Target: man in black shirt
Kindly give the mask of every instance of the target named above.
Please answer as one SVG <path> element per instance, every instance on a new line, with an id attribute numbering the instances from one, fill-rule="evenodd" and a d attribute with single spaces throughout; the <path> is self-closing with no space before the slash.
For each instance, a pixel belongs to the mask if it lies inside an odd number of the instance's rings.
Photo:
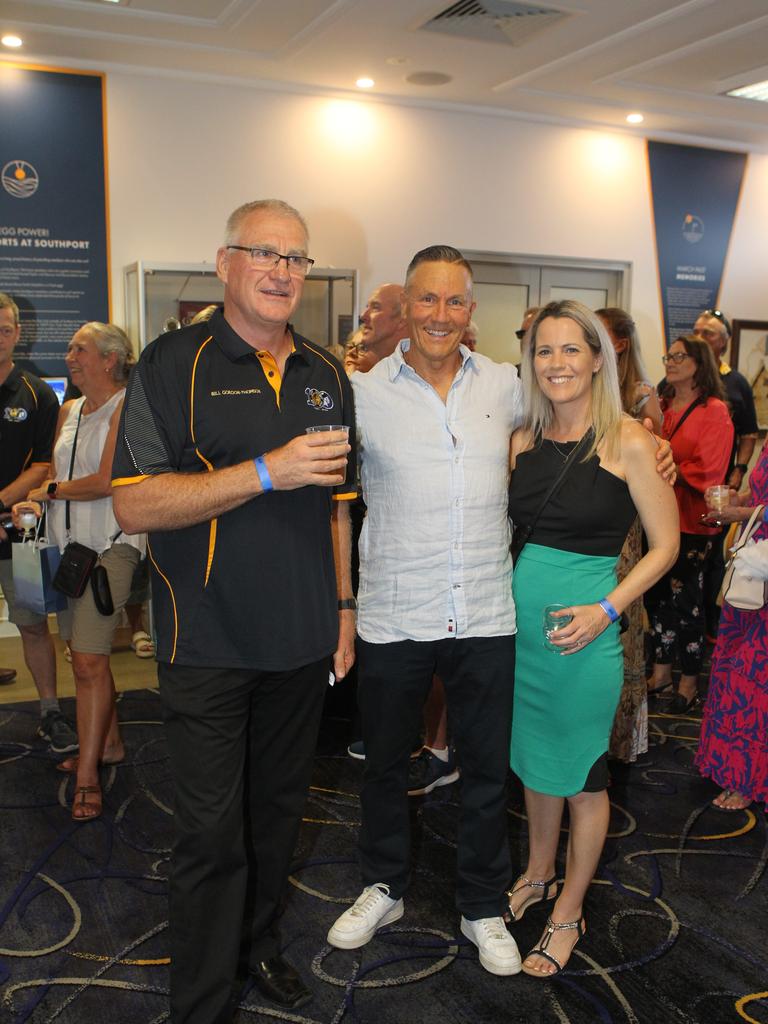
<path id="1" fill-rule="evenodd" d="M 307 228 L 299 213 L 279 200 L 248 203 L 231 214 L 216 266 L 225 287 L 224 307 L 206 322 L 161 336 L 145 350 L 129 383 L 117 444 L 113 475 L 115 513 L 125 532 L 147 532 L 158 637 L 159 677 L 175 791 L 174 842 L 170 889 L 171 1021 L 175 1024 L 224 1024 L 231 1020 L 241 940 L 248 949 L 248 969 L 261 992 L 288 1009 L 303 1005 L 311 996 L 298 975 L 282 957 L 275 925 L 309 785 L 319 719 L 332 660 L 337 679 L 345 676 L 354 658 L 354 616 L 349 567 L 350 537 L 346 500 L 354 498 L 354 420 L 351 387 L 340 365 L 325 350 L 293 332 L 288 321 L 299 302 L 309 267 Z M 340 430 L 307 434 L 307 428 L 350 427 L 352 448 Z"/>
<path id="2" fill-rule="evenodd" d="M 0 292 L 0 506 L 4 521 L 8 522 L 10 506 L 26 498 L 30 490 L 39 487 L 48 474 L 59 407 L 55 394 L 45 382 L 13 365 L 13 354 L 20 335 L 19 308 L 10 296 Z M 61 713 L 57 699 L 55 653 L 46 617 L 19 606 L 15 599 L 13 583 L 10 540 L 4 527 L 0 525 L 0 583 L 9 611 L 9 620 L 17 626 L 21 636 L 25 662 L 33 678 L 40 698 L 41 718 L 37 733 L 49 742 L 52 750 L 63 754 L 77 749 L 77 735 Z"/>

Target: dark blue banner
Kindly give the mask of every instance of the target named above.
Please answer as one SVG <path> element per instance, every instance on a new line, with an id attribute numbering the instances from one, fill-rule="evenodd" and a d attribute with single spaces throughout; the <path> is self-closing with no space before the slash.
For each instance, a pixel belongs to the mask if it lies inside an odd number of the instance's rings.
<path id="1" fill-rule="evenodd" d="M 722 275 L 746 163 L 746 154 L 648 141 L 648 154 L 666 348 L 679 336 L 690 332 L 699 313 L 704 309 L 717 307 Z"/>
<path id="2" fill-rule="evenodd" d="M 109 321 L 109 300 L 103 88 L 103 75 L 56 71 L 0 63 L 0 290 L 13 296 L 20 309 L 22 330 L 14 359 L 44 377 L 64 373 L 63 357 L 72 334 L 85 320 Z"/>

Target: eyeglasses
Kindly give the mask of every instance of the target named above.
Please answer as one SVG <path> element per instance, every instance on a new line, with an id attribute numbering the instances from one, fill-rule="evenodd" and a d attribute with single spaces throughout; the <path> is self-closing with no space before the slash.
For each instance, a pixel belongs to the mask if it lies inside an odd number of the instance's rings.
<path id="1" fill-rule="evenodd" d="M 291 254 L 282 254 L 267 249 L 237 245 L 226 245 L 227 249 L 242 251 L 249 254 L 252 266 L 265 271 L 275 269 L 281 260 L 285 260 L 287 268 L 290 274 L 296 276 L 306 276 L 315 261 L 307 256 Z"/>
<path id="2" fill-rule="evenodd" d="M 10 338 L 16 333 L 17 327 L 4 326 L 0 328 L 0 336 L 6 338 Z"/>
<path id="3" fill-rule="evenodd" d="M 732 328 L 730 323 L 721 310 L 717 309 L 706 309 L 699 315 L 703 316 L 707 316 L 715 318 L 720 321 L 725 328 L 729 336 L 732 334 Z"/>
<path id="4" fill-rule="evenodd" d="M 666 355 L 662 357 L 662 361 L 665 365 L 671 363 L 679 364 L 686 359 L 691 358 L 690 354 L 683 352 L 678 352 L 672 354 Z"/>

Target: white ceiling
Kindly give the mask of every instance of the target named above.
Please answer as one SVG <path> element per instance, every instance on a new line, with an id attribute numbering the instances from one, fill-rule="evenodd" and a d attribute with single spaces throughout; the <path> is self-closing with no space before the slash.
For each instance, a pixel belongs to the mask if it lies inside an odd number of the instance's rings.
<path id="1" fill-rule="evenodd" d="M 13 31 L 24 39 L 23 49 L 2 52 L 2 59 L 52 62 L 62 66 L 161 72 L 329 93 L 356 93 L 355 80 L 363 74 L 375 79 L 374 96 L 400 102 L 470 108 L 515 117 L 626 129 L 625 114 L 636 110 L 645 114 L 645 123 L 635 131 L 655 137 L 768 151 L 768 104 L 723 96 L 726 89 L 768 78 L 768 0 L 546 0 L 532 4 L 546 13 L 515 16 L 516 0 L 342 0 L 40 0 L 3 0 L 0 10 L 0 34 Z M 425 86 L 408 83 L 407 75 L 426 71 L 452 76 L 448 84 Z M 466 16 L 441 19 L 442 32 L 423 26 L 450 7 Z"/>

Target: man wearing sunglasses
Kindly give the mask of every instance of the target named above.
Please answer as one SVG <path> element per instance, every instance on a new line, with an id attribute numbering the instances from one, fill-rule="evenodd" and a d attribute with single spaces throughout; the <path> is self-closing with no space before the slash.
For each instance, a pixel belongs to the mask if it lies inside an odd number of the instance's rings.
<path id="1" fill-rule="evenodd" d="M 153 579 L 159 681 L 175 795 L 174 838 L 170 884 L 171 1024 L 230 1024 L 238 991 L 236 976 L 241 954 L 260 993 L 290 1011 L 309 1001 L 310 993 L 292 966 L 283 959 L 276 926 L 309 784 L 320 717 L 332 661 L 336 678 L 343 678 L 354 660 L 354 609 L 349 572 L 348 500 L 354 497 L 354 416 L 350 384 L 339 363 L 323 348 L 297 334 L 288 321 L 298 306 L 309 268 L 307 228 L 300 213 L 280 200 L 249 202 L 230 215 L 216 267 L 224 286 L 224 307 L 205 322 L 160 336 L 143 352 L 129 384 L 118 436 L 113 475 L 115 512 L 125 532 L 147 532 Z M 335 423 L 349 428 L 352 448 L 342 430 L 329 430 Z"/>

